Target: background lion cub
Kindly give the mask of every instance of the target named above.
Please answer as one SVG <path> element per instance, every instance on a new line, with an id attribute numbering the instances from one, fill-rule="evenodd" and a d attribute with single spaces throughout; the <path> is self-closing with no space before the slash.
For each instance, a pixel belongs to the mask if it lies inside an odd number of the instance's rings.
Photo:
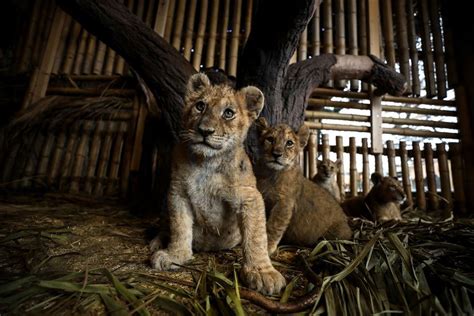
<path id="1" fill-rule="evenodd" d="M 300 151 L 306 145 L 309 134 L 307 127 L 303 125 L 296 134 L 288 125 L 280 124 L 272 128 L 264 118 L 260 118 L 257 124 L 261 149 L 259 163 L 256 173 L 258 181 L 258 188 L 263 196 L 269 216 L 267 223 L 268 244 L 269 254 L 274 252 L 283 235 L 286 242 L 302 245 L 314 245 L 320 237 L 347 239 L 352 236 L 352 232 L 347 222 L 347 218 L 339 204 L 329 192 L 303 176 L 297 160 Z"/>
<path id="2" fill-rule="evenodd" d="M 370 220 L 376 220 L 380 222 L 384 222 L 392 220 L 399 221 L 401 220 L 400 204 L 405 200 L 405 194 L 402 186 L 396 178 L 388 177 L 384 177 L 378 173 L 373 173 L 371 176 L 371 180 L 374 185 L 366 196 L 360 196 L 348 199 L 342 203 L 343 210 L 348 216 L 357 217 L 364 217 Z"/>
<path id="3" fill-rule="evenodd" d="M 160 270 L 174 269 L 173 263 L 182 264 L 192 258 L 193 250 L 203 251 L 227 249 L 242 243 L 244 259 L 241 272 L 244 280 L 250 287 L 269 294 L 280 291 L 285 284 L 285 279 L 272 265 L 268 255 L 264 203 L 261 195 L 256 188 L 256 181 L 251 164 L 243 146 L 249 127 L 258 116 L 264 104 L 264 97 L 261 91 L 255 87 L 250 86 L 237 91 L 225 85 L 212 86 L 206 74 L 198 73 L 189 79 L 182 117 L 183 129 L 180 135 L 181 140 L 172 153 L 172 171 L 168 203 L 170 215 L 170 242 L 166 250 L 158 250 L 152 255 L 151 262 L 153 267 Z"/>
<path id="4" fill-rule="evenodd" d="M 322 161 L 320 160 L 317 161 L 317 174 L 311 180 L 316 183 L 330 192 L 334 197 L 339 204 L 344 199 L 344 195 L 340 191 L 338 184 L 337 185 L 336 175 L 341 165 L 341 160 L 338 159 L 334 162 L 328 159 L 323 159 Z"/>

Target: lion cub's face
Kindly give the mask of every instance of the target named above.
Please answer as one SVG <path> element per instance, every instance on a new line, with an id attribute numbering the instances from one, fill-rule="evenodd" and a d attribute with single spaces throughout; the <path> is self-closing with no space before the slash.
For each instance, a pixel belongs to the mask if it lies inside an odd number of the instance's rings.
<path id="1" fill-rule="evenodd" d="M 371 180 L 375 186 L 371 189 L 374 193 L 378 201 L 386 203 L 390 202 L 401 203 L 405 200 L 405 195 L 404 190 L 400 182 L 396 178 L 390 177 L 384 177 L 378 173 L 373 173 L 371 176 Z"/>
<path id="2" fill-rule="evenodd" d="M 249 86 L 237 91 L 226 85 L 212 85 L 205 74 L 199 73 L 194 75 L 189 79 L 183 112 L 183 130 L 180 134 L 181 141 L 188 145 L 193 153 L 206 157 L 211 157 L 228 151 L 242 144 L 246 137 L 248 129 L 252 123 L 258 116 L 263 107 L 264 101 L 263 93 L 257 87 Z"/>
<path id="3" fill-rule="evenodd" d="M 328 159 L 323 159 L 322 161 L 318 160 L 317 163 L 317 167 L 318 173 L 320 177 L 326 179 L 330 179 L 338 172 L 341 165 L 341 160 L 339 160 L 339 159 L 334 162 Z"/>
<path id="4" fill-rule="evenodd" d="M 302 125 L 298 131 L 299 132 L 294 132 L 292 128 L 285 124 L 280 124 L 271 128 L 265 118 L 262 117 L 257 120 L 257 126 L 259 133 L 259 137 L 261 148 L 261 159 L 268 168 L 276 170 L 281 170 L 294 165 L 298 156 L 300 151 L 305 147 L 309 136 L 309 131 L 306 126 Z"/>

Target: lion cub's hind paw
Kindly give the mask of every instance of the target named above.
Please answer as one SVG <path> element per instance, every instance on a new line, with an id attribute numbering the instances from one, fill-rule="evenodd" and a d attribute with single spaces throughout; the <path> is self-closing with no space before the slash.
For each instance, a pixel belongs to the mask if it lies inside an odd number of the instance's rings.
<path id="1" fill-rule="evenodd" d="M 284 277 L 276 269 L 271 266 L 262 268 L 257 267 L 243 268 L 242 272 L 242 276 L 249 288 L 253 289 L 268 295 L 276 294 L 280 292 L 282 288 L 286 285 L 286 281 Z"/>
<path id="2" fill-rule="evenodd" d="M 150 259 L 152 268 L 163 271 L 169 270 L 176 269 L 179 267 L 175 265 L 173 265 L 173 259 L 166 250 L 160 250 L 155 252 L 154 252 Z"/>

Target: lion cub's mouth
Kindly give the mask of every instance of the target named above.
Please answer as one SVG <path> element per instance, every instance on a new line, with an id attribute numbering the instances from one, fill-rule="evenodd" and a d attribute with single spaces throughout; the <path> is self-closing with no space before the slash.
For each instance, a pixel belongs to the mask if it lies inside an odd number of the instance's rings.
<path id="1" fill-rule="evenodd" d="M 200 141 L 195 142 L 193 145 L 194 146 L 205 146 L 206 148 L 210 148 L 215 150 L 219 150 L 223 148 L 223 145 L 219 143 L 214 143 L 208 139 L 206 138 L 205 138 Z"/>

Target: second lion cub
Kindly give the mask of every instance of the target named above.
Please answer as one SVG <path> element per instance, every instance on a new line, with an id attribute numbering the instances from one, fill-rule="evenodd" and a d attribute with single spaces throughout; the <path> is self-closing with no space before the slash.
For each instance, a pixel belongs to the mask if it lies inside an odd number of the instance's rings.
<path id="1" fill-rule="evenodd" d="M 280 124 L 272 128 L 263 117 L 257 120 L 261 152 L 258 166 L 256 170 L 258 188 L 264 198 L 266 209 L 269 214 L 267 222 L 268 248 L 270 254 L 276 250 L 278 244 L 283 237 L 286 242 L 310 246 L 314 245 L 320 237 L 346 239 L 351 238 L 352 232 L 348 225 L 347 218 L 339 204 L 329 192 L 303 176 L 297 158 L 307 142 L 309 132 L 306 126 L 302 126 L 296 134 L 288 125 Z"/>

